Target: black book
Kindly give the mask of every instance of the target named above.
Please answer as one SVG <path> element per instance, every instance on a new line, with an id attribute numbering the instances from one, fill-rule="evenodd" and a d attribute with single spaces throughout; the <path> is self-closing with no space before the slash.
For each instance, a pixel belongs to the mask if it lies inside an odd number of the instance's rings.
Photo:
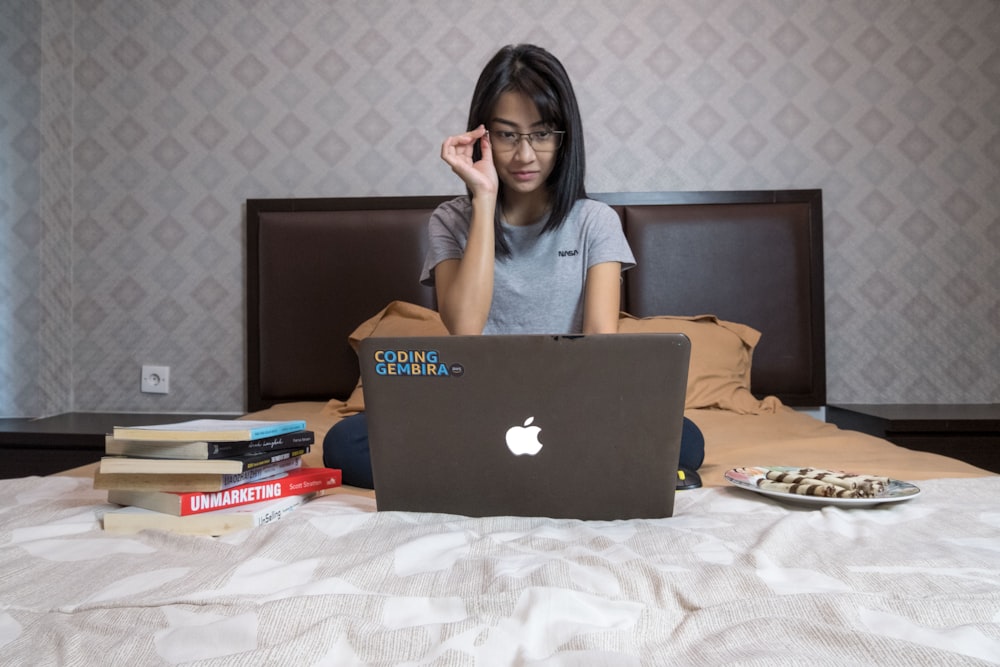
<path id="1" fill-rule="evenodd" d="M 304 430 L 255 440 L 227 442 L 193 441 L 181 442 L 129 440 L 118 439 L 107 435 L 105 452 L 110 455 L 152 458 L 179 459 L 212 459 L 240 457 L 251 454 L 263 454 L 274 450 L 291 449 L 313 444 L 315 440 L 313 431 Z"/>

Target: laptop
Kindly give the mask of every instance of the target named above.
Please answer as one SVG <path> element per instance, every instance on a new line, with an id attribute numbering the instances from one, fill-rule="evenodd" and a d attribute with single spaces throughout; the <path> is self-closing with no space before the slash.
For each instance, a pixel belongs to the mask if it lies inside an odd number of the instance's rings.
<path id="1" fill-rule="evenodd" d="M 431 512 L 476 516 L 532 516 L 602 520 L 670 517 L 673 511 L 690 346 L 683 334 L 519 335 L 367 338 L 359 346 L 377 510 Z"/>

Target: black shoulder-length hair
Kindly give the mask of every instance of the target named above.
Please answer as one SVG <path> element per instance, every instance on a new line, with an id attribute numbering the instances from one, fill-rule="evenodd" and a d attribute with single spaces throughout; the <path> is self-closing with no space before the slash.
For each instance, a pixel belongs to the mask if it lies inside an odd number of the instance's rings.
<path id="1" fill-rule="evenodd" d="M 507 45 L 498 51 L 483 69 L 475 88 L 471 103 L 467 129 L 472 130 L 482 124 L 488 127 L 498 100 L 503 93 L 512 92 L 522 93 L 534 102 L 544 123 L 552 129 L 564 131 L 563 141 L 555 157 L 556 163 L 545 185 L 548 190 L 550 205 L 550 213 L 542 232 L 554 230 L 562 224 L 577 200 L 586 197 L 585 184 L 585 156 L 582 124 L 575 94 L 567 72 L 559 60 L 545 49 L 533 44 Z M 499 190 L 495 220 L 497 257 L 510 256 L 510 249 L 500 223 L 505 191 L 501 182 Z M 474 149 L 474 159 L 481 159 L 478 141 Z"/>

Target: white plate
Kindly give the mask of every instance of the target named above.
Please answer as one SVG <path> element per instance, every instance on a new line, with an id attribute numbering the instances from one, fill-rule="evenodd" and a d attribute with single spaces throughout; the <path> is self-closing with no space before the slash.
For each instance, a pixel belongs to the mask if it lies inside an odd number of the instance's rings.
<path id="1" fill-rule="evenodd" d="M 899 502 L 909 500 L 920 494 L 920 489 L 913 484 L 897 480 L 890 480 L 886 495 L 872 498 L 846 498 L 811 496 L 802 495 L 788 492 L 762 489 L 756 485 L 756 478 L 752 473 L 748 474 L 743 471 L 760 470 L 762 475 L 767 470 L 791 471 L 800 469 L 800 467 L 766 466 L 743 467 L 730 470 L 725 473 L 725 479 L 736 486 L 767 496 L 790 502 L 809 505 L 824 505 L 848 507 L 867 507 L 887 503 Z"/>

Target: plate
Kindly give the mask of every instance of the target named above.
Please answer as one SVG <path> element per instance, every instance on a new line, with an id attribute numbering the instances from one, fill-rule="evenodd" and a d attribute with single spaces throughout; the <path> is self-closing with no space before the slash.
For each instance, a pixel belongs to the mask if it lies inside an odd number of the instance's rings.
<path id="1" fill-rule="evenodd" d="M 753 466 L 755 467 L 735 468 L 725 472 L 725 479 L 736 486 L 750 490 L 763 495 L 794 503 L 819 506 L 866 507 L 909 500 L 920 494 L 920 489 L 915 485 L 907 482 L 891 479 L 885 495 L 868 498 L 844 498 L 800 495 L 793 493 L 759 488 L 755 481 L 770 470 L 786 472 L 801 469 L 800 467 L 782 466 Z"/>

